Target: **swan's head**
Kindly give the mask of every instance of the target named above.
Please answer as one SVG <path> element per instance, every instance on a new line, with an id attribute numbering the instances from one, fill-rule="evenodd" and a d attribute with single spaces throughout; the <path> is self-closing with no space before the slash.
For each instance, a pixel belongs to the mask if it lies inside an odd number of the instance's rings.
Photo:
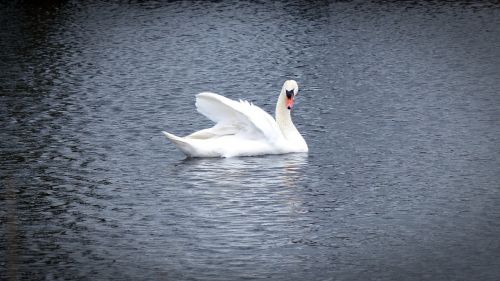
<path id="1" fill-rule="evenodd" d="M 287 109 L 291 110 L 293 106 L 294 100 L 294 99 L 298 94 L 298 85 L 296 81 L 294 80 L 286 80 L 283 86 L 282 93 L 286 95 L 286 105 Z"/>

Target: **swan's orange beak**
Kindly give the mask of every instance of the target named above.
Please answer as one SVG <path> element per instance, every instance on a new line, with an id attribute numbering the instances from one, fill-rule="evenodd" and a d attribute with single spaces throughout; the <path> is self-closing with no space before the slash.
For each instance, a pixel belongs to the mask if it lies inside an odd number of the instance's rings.
<path id="1" fill-rule="evenodd" d="M 289 110 L 291 110 L 293 106 L 294 100 L 293 96 L 289 98 L 287 98 L 286 105 Z"/>

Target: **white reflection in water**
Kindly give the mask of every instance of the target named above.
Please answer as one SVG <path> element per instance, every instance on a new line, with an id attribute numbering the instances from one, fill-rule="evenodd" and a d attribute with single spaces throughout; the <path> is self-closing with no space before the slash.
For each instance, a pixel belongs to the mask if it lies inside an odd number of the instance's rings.
<path id="1" fill-rule="evenodd" d="M 184 184 L 177 189 L 177 198 L 183 201 L 185 208 L 180 211 L 185 219 L 180 228 L 189 233 L 193 243 L 198 247 L 204 249 L 209 253 L 222 254 L 229 250 L 245 249 L 249 247 L 260 249 L 274 249 L 287 246 L 292 241 L 303 237 L 307 219 L 307 210 L 303 205 L 300 194 L 301 187 L 300 183 L 303 177 L 303 169 L 307 164 L 307 155 L 301 154 L 290 154 L 275 156 L 231 158 L 225 159 L 187 159 L 180 162 L 175 167 L 176 178 L 185 180 Z M 241 262 L 248 262 L 247 257 L 239 256 Z M 273 250 L 269 255 L 277 253 Z"/>
<path id="2" fill-rule="evenodd" d="M 254 187 L 277 186 L 295 187 L 301 175 L 301 167 L 307 164 L 307 154 L 302 154 L 273 155 L 258 157 L 215 158 L 189 158 L 185 159 L 176 165 L 178 169 L 178 176 L 186 180 L 195 187 L 203 187 L 207 184 L 217 187 L 229 185 L 233 187 L 243 185 L 249 188 Z"/>

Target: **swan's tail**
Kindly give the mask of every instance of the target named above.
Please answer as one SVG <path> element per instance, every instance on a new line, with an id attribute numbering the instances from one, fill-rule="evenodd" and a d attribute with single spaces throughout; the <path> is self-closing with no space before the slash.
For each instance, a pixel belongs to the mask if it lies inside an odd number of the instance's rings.
<path id="1" fill-rule="evenodd" d="M 166 132 L 167 131 L 162 131 L 163 134 L 180 150 L 185 154 L 188 156 L 192 156 L 193 148 L 191 144 L 185 138 L 179 137 L 170 133 Z"/>

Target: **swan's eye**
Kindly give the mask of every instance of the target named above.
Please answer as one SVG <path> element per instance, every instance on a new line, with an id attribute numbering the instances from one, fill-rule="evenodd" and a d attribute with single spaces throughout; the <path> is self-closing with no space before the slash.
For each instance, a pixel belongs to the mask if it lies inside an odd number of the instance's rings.
<path id="1" fill-rule="evenodd" d="M 288 91 L 290 90 L 286 90 L 286 95 L 288 99 L 291 99 L 294 94 L 294 91 L 292 90 Z"/>

